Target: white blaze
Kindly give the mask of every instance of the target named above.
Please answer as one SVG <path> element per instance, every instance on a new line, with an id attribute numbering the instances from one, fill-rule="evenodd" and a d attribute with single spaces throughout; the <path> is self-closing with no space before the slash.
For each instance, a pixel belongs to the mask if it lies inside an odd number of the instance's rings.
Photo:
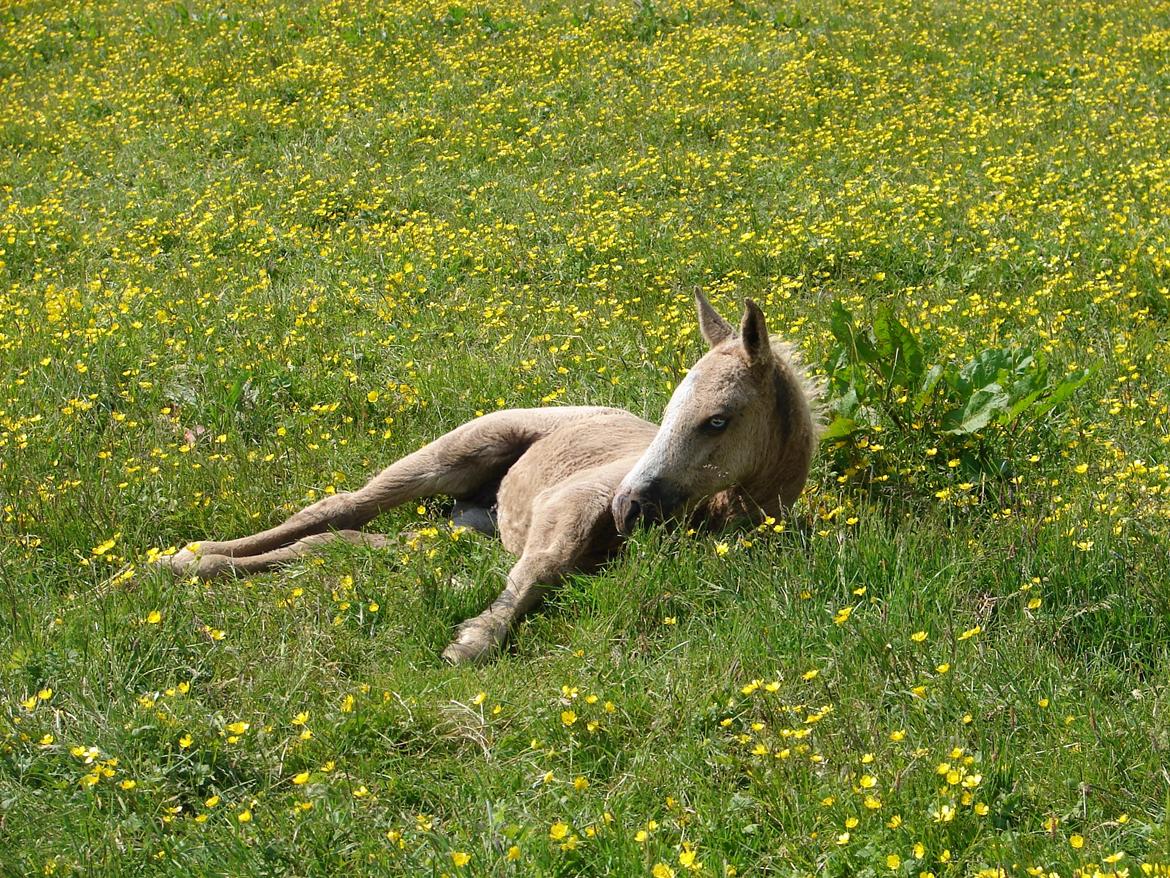
<path id="1" fill-rule="evenodd" d="M 664 414 L 660 428 L 651 443 L 638 461 L 624 479 L 619 490 L 631 490 L 636 492 L 644 489 L 650 482 L 659 477 L 666 471 L 677 451 L 674 447 L 674 433 L 682 411 L 692 396 L 697 373 L 693 368 L 679 384 L 673 394 Z"/>

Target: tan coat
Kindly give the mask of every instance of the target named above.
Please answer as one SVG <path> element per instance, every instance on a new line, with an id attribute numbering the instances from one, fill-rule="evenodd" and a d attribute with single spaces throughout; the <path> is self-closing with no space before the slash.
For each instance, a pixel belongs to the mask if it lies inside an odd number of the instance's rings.
<path id="1" fill-rule="evenodd" d="M 568 572 L 593 570 L 613 554 L 636 523 L 681 517 L 718 528 L 737 518 L 759 519 L 778 515 L 801 494 L 820 435 L 815 411 L 816 391 L 790 347 L 770 340 L 761 309 L 748 299 L 738 334 L 698 295 L 699 326 L 710 347 L 675 390 L 659 427 L 619 408 L 563 407 L 498 411 L 469 422 L 386 468 L 356 492 L 328 496 L 267 531 L 225 542 L 202 541 L 158 562 L 175 572 L 203 576 L 258 572 L 293 561 L 320 544 L 339 539 L 379 547 L 392 543 L 388 537 L 358 530 L 387 508 L 435 494 L 455 499 L 454 523 L 498 534 L 506 548 L 518 556 L 501 594 L 482 614 L 462 623 L 442 656 L 453 663 L 484 660 L 503 644 L 512 626 Z"/>

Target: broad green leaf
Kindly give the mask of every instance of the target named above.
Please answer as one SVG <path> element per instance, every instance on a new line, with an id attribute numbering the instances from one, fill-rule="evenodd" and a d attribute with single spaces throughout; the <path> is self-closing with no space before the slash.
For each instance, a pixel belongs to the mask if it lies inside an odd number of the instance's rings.
<path id="1" fill-rule="evenodd" d="M 1042 388 L 1033 391 L 1027 395 L 1015 401 L 1000 417 L 1000 423 L 1006 425 L 1012 423 L 1030 407 L 1044 393 L 1046 388 Z"/>
<path id="2" fill-rule="evenodd" d="M 914 412 L 920 412 L 927 405 L 934 394 L 936 388 L 943 376 L 944 370 L 942 365 L 935 364 L 928 371 L 914 400 Z"/>
<path id="3" fill-rule="evenodd" d="M 954 376 L 954 388 L 962 397 L 966 397 L 976 390 L 1000 382 L 1001 372 L 1018 372 L 1030 365 L 1033 359 L 1032 355 L 1025 351 L 1005 349 L 989 349 L 981 352 L 959 370 Z"/>
<path id="4" fill-rule="evenodd" d="M 975 433 L 982 429 L 1007 406 L 1007 397 L 998 385 L 992 384 L 987 387 L 976 390 L 961 409 L 955 410 L 944 416 L 943 423 L 946 432 L 955 435 L 967 435 Z"/>
<path id="5" fill-rule="evenodd" d="M 873 330 L 881 360 L 879 366 L 886 377 L 896 380 L 906 387 L 912 387 L 921 380 L 924 366 L 922 348 L 915 337 L 893 314 L 891 308 L 885 307 L 880 310 L 874 322 Z"/>
<path id="6" fill-rule="evenodd" d="M 1085 384 L 1094 374 L 1093 370 L 1081 370 L 1069 376 L 1056 387 L 1051 394 L 1040 402 L 1036 407 L 1036 416 L 1042 415 L 1069 399 L 1073 393 Z"/>
<path id="7" fill-rule="evenodd" d="M 839 301 L 835 301 L 832 308 L 831 325 L 831 332 L 854 362 L 876 363 L 880 357 L 870 337 L 858 328 L 851 313 Z"/>
<path id="8" fill-rule="evenodd" d="M 859 425 L 854 419 L 843 416 L 839 416 L 832 421 L 824 430 L 821 437 L 821 441 L 825 442 L 843 439 L 855 433 L 859 429 Z"/>
<path id="9" fill-rule="evenodd" d="M 852 347 L 854 331 L 852 315 L 838 299 L 832 303 L 830 326 L 833 335 L 841 345 L 847 348 Z"/>

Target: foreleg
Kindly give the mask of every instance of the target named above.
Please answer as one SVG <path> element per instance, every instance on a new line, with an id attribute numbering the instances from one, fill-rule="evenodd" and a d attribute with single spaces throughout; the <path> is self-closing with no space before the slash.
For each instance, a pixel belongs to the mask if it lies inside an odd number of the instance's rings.
<path id="1" fill-rule="evenodd" d="M 550 589 L 560 583 L 566 574 L 593 568 L 615 543 L 617 535 L 609 507 L 612 491 L 599 490 L 595 484 L 568 487 L 542 494 L 535 505 L 532 527 L 523 553 L 508 574 L 505 588 L 486 610 L 458 626 L 454 640 L 441 655 L 450 664 L 482 662 L 502 647 L 512 629 L 523 616 L 538 606 Z"/>
<path id="2" fill-rule="evenodd" d="M 487 609 L 474 618 L 465 621 L 458 626 L 454 640 L 442 653 L 443 659 L 452 664 L 479 662 L 486 660 L 503 644 L 514 625 L 528 612 L 538 606 L 549 589 L 557 583 L 565 573 L 566 560 L 547 553 L 524 555 L 508 573 L 506 587 Z"/>

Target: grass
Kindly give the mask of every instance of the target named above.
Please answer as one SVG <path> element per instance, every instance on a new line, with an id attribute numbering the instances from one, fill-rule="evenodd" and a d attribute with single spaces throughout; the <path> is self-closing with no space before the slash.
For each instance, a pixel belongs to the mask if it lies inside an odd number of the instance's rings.
<path id="1" fill-rule="evenodd" d="M 0 614 L 0 874 L 843 875 L 1165 875 L 1170 867 L 1167 690 L 1170 675 L 1168 349 L 1170 342 L 1170 6 L 1145 2 L 922 4 L 906 0 L 689 3 L 146 3 L 8 2 L 0 22 Z M 495 595 L 510 560 L 495 542 L 433 530 L 416 549 L 384 554 L 347 546 L 276 574 L 204 585 L 145 572 L 149 551 L 254 531 L 327 492 L 352 488 L 384 464 L 477 414 L 501 407 L 584 402 L 619 405 L 653 418 L 700 349 L 689 297 L 698 287 L 729 317 L 751 295 L 819 373 L 833 369 L 832 303 L 839 300 L 863 326 L 889 307 L 938 362 L 961 363 L 992 347 L 1036 352 L 1056 377 L 1091 368 L 1089 384 L 1040 420 L 953 436 L 933 417 L 882 419 L 901 404 L 895 385 L 857 433 L 825 445 L 805 494 L 785 522 L 721 535 L 644 531 L 604 574 L 573 580 L 518 630 L 510 653 L 483 669 L 446 669 L 436 659 L 455 625 Z M 377 524 L 388 533 L 437 519 L 438 506 L 394 510 Z"/>

